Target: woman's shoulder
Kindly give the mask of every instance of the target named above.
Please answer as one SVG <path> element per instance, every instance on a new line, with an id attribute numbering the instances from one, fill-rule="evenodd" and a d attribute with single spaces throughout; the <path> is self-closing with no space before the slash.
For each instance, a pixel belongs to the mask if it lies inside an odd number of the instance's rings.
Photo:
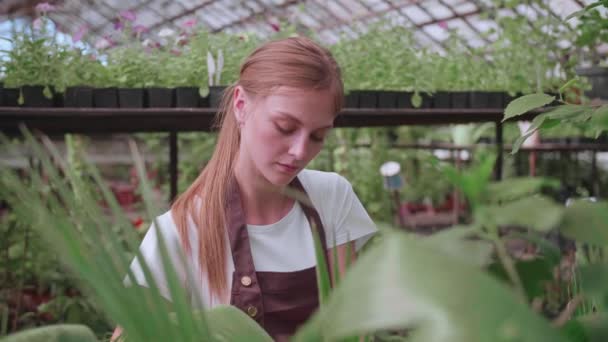
<path id="1" fill-rule="evenodd" d="M 313 202 L 321 204 L 330 203 L 337 200 L 341 200 L 351 192 L 353 191 L 351 183 L 343 176 L 335 172 L 330 172 L 306 169 L 303 169 L 298 176 L 298 177 Z"/>

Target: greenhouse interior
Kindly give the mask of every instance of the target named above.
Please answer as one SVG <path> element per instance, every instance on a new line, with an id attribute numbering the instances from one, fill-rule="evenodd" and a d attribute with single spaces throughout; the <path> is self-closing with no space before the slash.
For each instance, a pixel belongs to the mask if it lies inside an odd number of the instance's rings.
<path id="1" fill-rule="evenodd" d="M 491 341 L 608 342 L 608 0 L 1 0 L 0 13 L 0 341 L 362 341 L 487 342 Z"/>

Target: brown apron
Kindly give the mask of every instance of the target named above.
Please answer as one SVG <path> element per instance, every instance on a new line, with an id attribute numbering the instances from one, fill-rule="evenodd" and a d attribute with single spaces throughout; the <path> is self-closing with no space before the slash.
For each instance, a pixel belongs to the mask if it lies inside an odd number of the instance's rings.
<path id="1" fill-rule="evenodd" d="M 260 324 L 275 341 L 286 341 L 302 323 L 306 321 L 319 306 L 316 271 L 315 267 L 293 272 L 257 272 L 254 266 L 246 223 L 246 219 L 241 200 L 238 185 L 234 182 L 228 197 L 228 205 L 227 224 L 232 255 L 235 268 L 233 275 L 231 295 L 231 304 L 241 309 Z M 318 230 L 322 245 L 326 247 L 326 240 L 324 228 L 317 212 L 313 207 L 300 203 L 301 207 L 309 221 L 313 220 Z M 305 194 L 305 190 L 297 177 L 289 185 Z M 326 263 L 328 261 L 326 252 Z"/>

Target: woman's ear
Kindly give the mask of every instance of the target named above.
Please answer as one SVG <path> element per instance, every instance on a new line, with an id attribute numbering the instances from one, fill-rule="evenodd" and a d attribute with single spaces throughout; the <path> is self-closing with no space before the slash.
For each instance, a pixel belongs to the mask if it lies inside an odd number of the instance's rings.
<path id="1" fill-rule="evenodd" d="M 243 124 L 247 117 L 246 113 L 246 109 L 248 106 L 248 98 L 242 86 L 239 85 L 234 88 L 233 105 L 235 118 L 239 126 Z"/>

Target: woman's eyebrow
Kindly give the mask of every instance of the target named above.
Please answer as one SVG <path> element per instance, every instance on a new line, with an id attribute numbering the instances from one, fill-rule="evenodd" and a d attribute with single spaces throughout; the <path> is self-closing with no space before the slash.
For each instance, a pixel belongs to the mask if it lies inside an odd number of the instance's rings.
<path id="1" fill-rule="evenodd" d="M 290 113 L 282 111 L 278 111 L 276 112 L 284 116 L 285 116 L 301 125 L 302 125 L 302 122 L 294 115 Z M 333 128 L 333 124 L 325 126 L 324 126 L 317 129 L 315 130 L 325 129 L 329 129 Z"/>

